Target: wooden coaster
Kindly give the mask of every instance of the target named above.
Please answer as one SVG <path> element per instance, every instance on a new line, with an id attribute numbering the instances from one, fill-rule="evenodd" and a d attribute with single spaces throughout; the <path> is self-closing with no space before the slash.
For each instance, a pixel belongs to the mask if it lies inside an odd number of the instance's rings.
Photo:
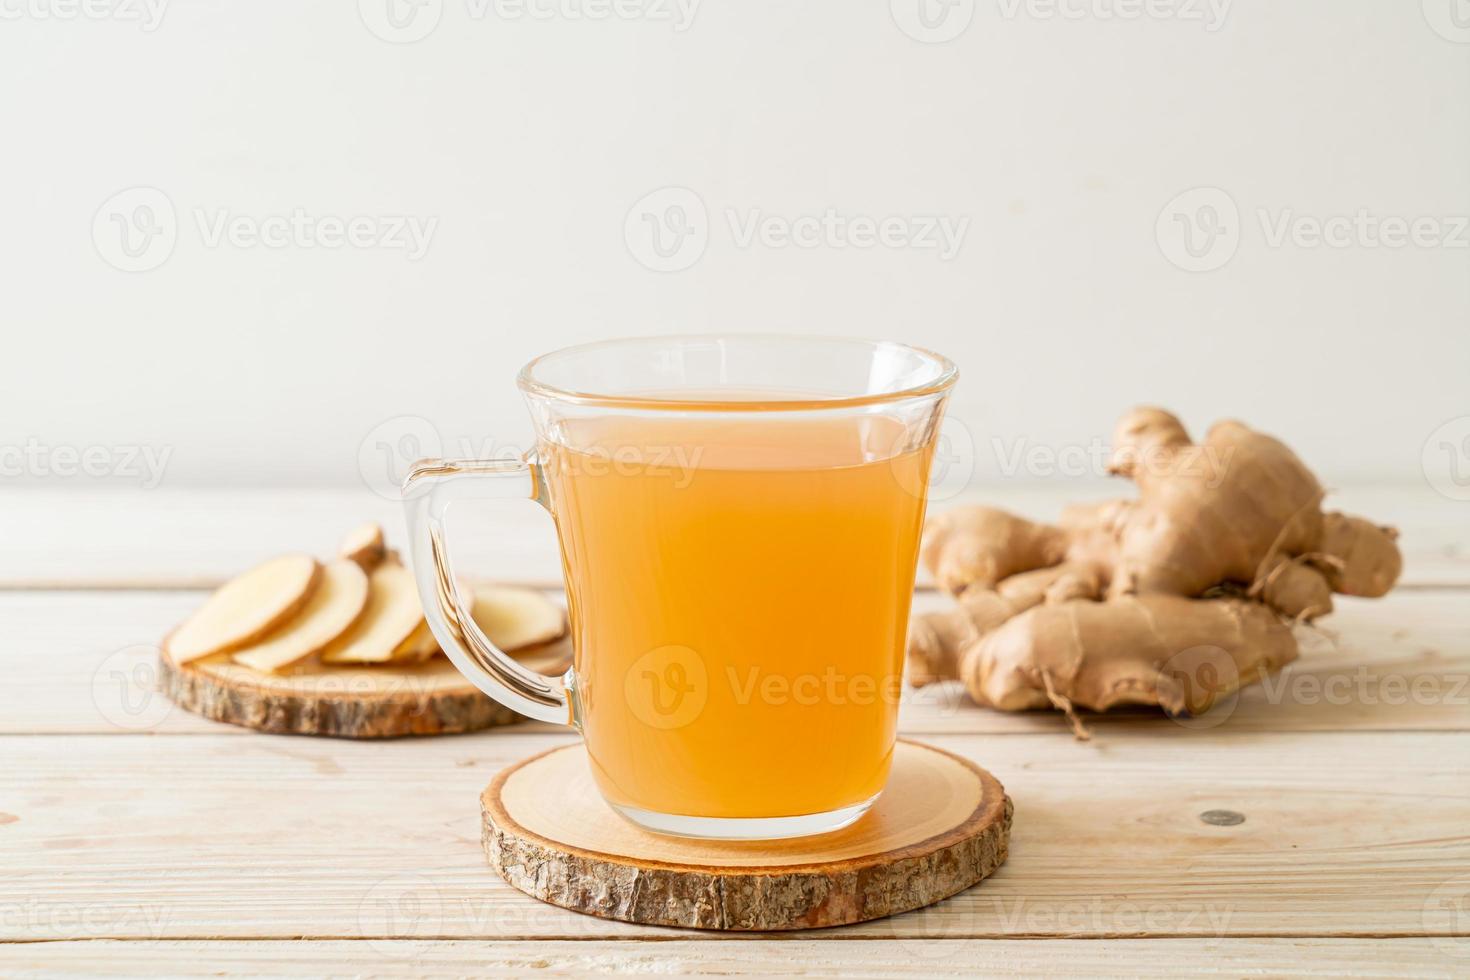
<path id="1" fill-rule="evenodd" d="M 160 690 L 177 705 L 210 719 L 279 734 L 301 734 L 365 739 L 468 732 L 521 721 L 525 718 L 478 691 L 445 657 L 437 656 L 423 664 L 387 666 L 327 666 L 314 663 L 292 674 L 265 674 L 232 662 L 227 653 L 177 665 L 162 651 L 159 656 Z M 563 639 L 523 659 L 524 664 L 545 674 L 559 674 L 570 664 L 570 641 Z"/>
<path id="2" fill-rule="evenodd" d="M 779 930 L 826 927 L 865 921 L 921 908 L 960 892 L 993 873 L 1006 859 L 1013 806 L 997 779 L 965 759 L 926 745 L 900 739 L 888 785 L 871 810 L 851 827 L 826 835 L 767 842 L 708 841 L 655 835 L 625 821 L 603 801 L 594 783 L 581 744 L 550 750 L 502 770 L 481 795 L 483 845 L 490 865 L 514 887 L 540 900 L 579 912 L 641 924 L 729 930 Z"/>

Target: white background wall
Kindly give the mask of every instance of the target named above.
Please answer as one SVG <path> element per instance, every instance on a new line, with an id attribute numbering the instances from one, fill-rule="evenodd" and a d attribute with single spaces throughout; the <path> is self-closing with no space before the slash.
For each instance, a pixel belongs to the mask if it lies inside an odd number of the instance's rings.
<path id="1" fill-rule="evenodd" d="M 702 0 L 688 22 L 672 0 L 173 0 L 154 24 L 142 0 L 0 0 L 0 444 L 169 452 L 165 483 L 353 485 L 369 434 L 402 415 L 429 419 L 448 450 L 525 442 L 528 427 L 512 379 L 540 351 L 617 334 L 769 330 L 885 336 L 942 349 L 964 372 L 954 409 L 980 448 L 979 479 L 1000 475 L 993 444 L 1063 447 L 1107 436 L 1116 414 L 1137 401 L 1164 403 L 1202 427 L 1234 414 L 1289 439 L 1328 481 L 1421 481 L 1421 450 L 1446 421 L 1451 442 L 1470 433 L 1470 3 L 1465 0 L 927 0 L 932 30 L 914 17 L 917 0 Z M 728 215 L 946 216 L 970 222 L 959 249 L 741 246 Z M 303 215 L 436 221 L 427 250 L 211 244 L 200 222 Z M 669 185 L 694 191 L 708 216 L 667 273 L 647 258 L 639 199 Z M 1380 231 L 1351 231 L 1346 248 L 1270 242 L 1282 218 L 1432 218 L 1420 245 L 1369 247 Z M 130 259 L 115 221 L 146 217 L 165 233 Z M 1175 213 L 1193 222 L 1204 271 L 1190 271 Z M 1210 249 L 1201 205 L 1229 202 Z"/>

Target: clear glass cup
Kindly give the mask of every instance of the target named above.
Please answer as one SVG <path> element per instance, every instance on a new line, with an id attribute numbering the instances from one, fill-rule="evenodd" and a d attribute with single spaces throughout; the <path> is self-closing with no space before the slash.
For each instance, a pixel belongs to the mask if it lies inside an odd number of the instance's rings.
<path id="1" fill-rule="evenodd" d="M 769 839 L 833 831 L 861 817 L 882 790 L 894 750 L 904 643 L 934 444 L 957 369 L 940 355 L 897 343 L 833 338 L 736 335 L 628 339 L 573 347 L 535 359 L 518 376 L 536 428 L 537 448 L 520 461 L 421 460 L 404 486 L 413 564 L 429 625 L 452 662 L 485 693 L 530 718 L 574 726 L 582 733 L 597 787 L 615 810 L 642 827 L 661 833 L 727 839 Z M 550 510 L 558 531 L 574 650 L 574 666 L 559 680 L 533 673 L 495 647 L 473 621 L 457 585 L 443 525 L 450 503 L 467 498 L 531 498 Z"/>

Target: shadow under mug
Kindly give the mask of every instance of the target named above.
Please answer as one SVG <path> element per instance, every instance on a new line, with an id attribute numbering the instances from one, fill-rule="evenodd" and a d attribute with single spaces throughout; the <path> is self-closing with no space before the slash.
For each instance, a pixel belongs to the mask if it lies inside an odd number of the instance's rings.
<path id="1" fill-rule="evenodd" d="M 521 460 L 424 460 L 415 465 L 404 486 L 412 562 L 429 626 L 454 664 L 483 692 L 527 717 L 576 727 L 584 738 L 593 776 L 608 804 L 633 822 L 654 832 L 725 839 L 771 839 L 833 831 L 861 817 L 883 789 L 894 750 L 904 645 L 934 445 L 956 369 L 945 357 L 902 344 L 834 338 L 734 335 L 616 340 L 571 348 L 534 359 L 517 378 L 535 423 L 536 449 Z M 532 498 L 551 511 L 559 536 L 574 654 L 573 667 L 560 679 L 535 674 L 495 647 L 469 616 L 470 600 L 458 590 L 445 532 L 446 511 L 458 499 Z"/>

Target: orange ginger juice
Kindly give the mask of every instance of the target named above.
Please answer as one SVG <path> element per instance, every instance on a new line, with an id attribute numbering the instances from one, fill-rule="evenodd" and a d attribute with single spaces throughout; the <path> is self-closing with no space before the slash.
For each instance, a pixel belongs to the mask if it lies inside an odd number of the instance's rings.
<path id="1" fill-rule="evenodd" d="M 675 418 L 625 417 L 563 422 L 541 451 L 547 488 L 560 535 L 575 645 L 574 707 L 601 791 L 615 804 L 666 814 L 730 818 L 811 815 L 861 803 L 881 792 L 893 752 L 903 649 L 918 550 L 931 448 L 911 449 L 904 425 L 889 417 L 720 416 L 692 413 Z"/>

